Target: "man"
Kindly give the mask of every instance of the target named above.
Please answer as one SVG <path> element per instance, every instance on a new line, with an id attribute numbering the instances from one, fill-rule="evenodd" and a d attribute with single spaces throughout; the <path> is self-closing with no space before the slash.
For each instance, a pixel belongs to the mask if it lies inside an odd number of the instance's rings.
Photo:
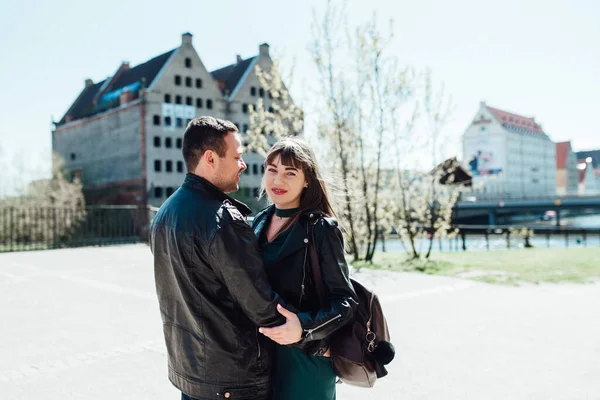
<path id="1" fill-rule="evenodd" d="M 291 333 L 295 341 L 300 339 L 302 328 L 296 315 L 276 307 L 284 302 L 272 291 L 263 268 L 256 237 L 245 219 L 251 211 L 243 204 L 226 195 L 237 190 L 240 177 L 246 166 L 242 158 L 242 148 L 237 129 L 232 123 L 211 117 L 199 117 L 190 122 L 184 135 L 183 154 L 188 173 L 182 186 L 162 205 L 152 224 L 150 243 L 154 257 L 155 279 L 168 355 L 168 372 L 170 381 L 182 392 L 182 399 L 267 399 L 269 395 L 271 363 L 267 338 L 258 332 L 258 327 L 277 327 Z"/>

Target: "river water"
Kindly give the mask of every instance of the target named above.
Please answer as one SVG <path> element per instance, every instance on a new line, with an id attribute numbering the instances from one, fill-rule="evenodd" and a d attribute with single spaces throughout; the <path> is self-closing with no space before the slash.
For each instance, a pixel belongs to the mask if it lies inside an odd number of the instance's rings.
<path id="1" fill-rule="evenodd" d="M 548 238 L 544 235 L 535 235 L 529 240 L 534 247 L 545 248 L 579 248 L 600 246 L 600 234 L 587 235 L 585 238 L 580 234 L 563 235 L 552 235 Z M 509 248 L 505 235 L 489 235 L 489 250 L 495 250 L 516 249 L 525 247 L 523 238 L 511 237 Z M 575 228 L 600 228 L 600 216 L 595 215 L 561 219 L 561 226 Z M 435 240 L 433 245 L 432 252 L 462 251 L 462 239 L 450 239 Z M 467 251 L 487 251 L 488 247 L 484 235 L 468 235 L 465 242 Z M 385 240 L 385 250 L 388 252 L 406 252 L 399 238 Z M 532 228 L 550 226 L 554 225 L 555 221 L 551 220 L 549 221 L 542 221 L 526 224 Z M 424 240 L 420 245 L 421 250 L 426 251 L 429 244 L 429 240 Z M 383 247 L 381 241 L 378 242 L 377 251 L 382 251 Z"/>

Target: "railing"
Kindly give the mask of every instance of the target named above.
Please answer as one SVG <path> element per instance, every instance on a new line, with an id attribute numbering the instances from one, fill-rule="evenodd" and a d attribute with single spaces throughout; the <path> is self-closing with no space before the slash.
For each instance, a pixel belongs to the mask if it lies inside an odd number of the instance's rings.
<path id="1" fill-rule="evenodd" d="M 84 208 L 70 209 L 47 207 L 30 208 L 12 207 L 0 208 L 0 252 L 53 249 L 57 248 L 132 243 L 147 241 L 149 224 L 155 213 L 155 209 L 144 206 L 89 206 Z"/>

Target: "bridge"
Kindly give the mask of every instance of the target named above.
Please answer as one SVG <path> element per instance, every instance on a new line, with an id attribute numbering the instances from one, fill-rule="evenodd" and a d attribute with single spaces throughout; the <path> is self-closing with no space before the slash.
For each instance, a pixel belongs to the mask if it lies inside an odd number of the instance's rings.
<path id="1" fill-rule="evenodd" d="M 537 215 L 542 216 L 548 211 L 555 211 L 556 225 L 560 227 L 560 222 L 561 216 L 572 215 L 600 214 L 600 195 L 592 196 L 555 196 L 543 198 L 528 199 L 492 200 L 459 201 L 455 206 L 453 214 L 453 220 L 457 222 L 464 223 L 468 221 L 480 220 L 487 216 L 488 225 L 496 225 L 499 218 L 521 215 Z"/>

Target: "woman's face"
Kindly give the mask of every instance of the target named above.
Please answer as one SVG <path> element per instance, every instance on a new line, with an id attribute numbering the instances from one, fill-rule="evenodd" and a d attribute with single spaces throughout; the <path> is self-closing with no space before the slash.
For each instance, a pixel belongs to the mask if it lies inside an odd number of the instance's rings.
<path id="1" fill-rule="evenodd" d="M 287 209 L 299 207 L 301 194 L 307 184 L 303 171 L 290 166 L 286 166 L 282 164 L 279 155 L 266 168 L 264 179 L 265 190 L 268 197 L 279 209 Z"/>

